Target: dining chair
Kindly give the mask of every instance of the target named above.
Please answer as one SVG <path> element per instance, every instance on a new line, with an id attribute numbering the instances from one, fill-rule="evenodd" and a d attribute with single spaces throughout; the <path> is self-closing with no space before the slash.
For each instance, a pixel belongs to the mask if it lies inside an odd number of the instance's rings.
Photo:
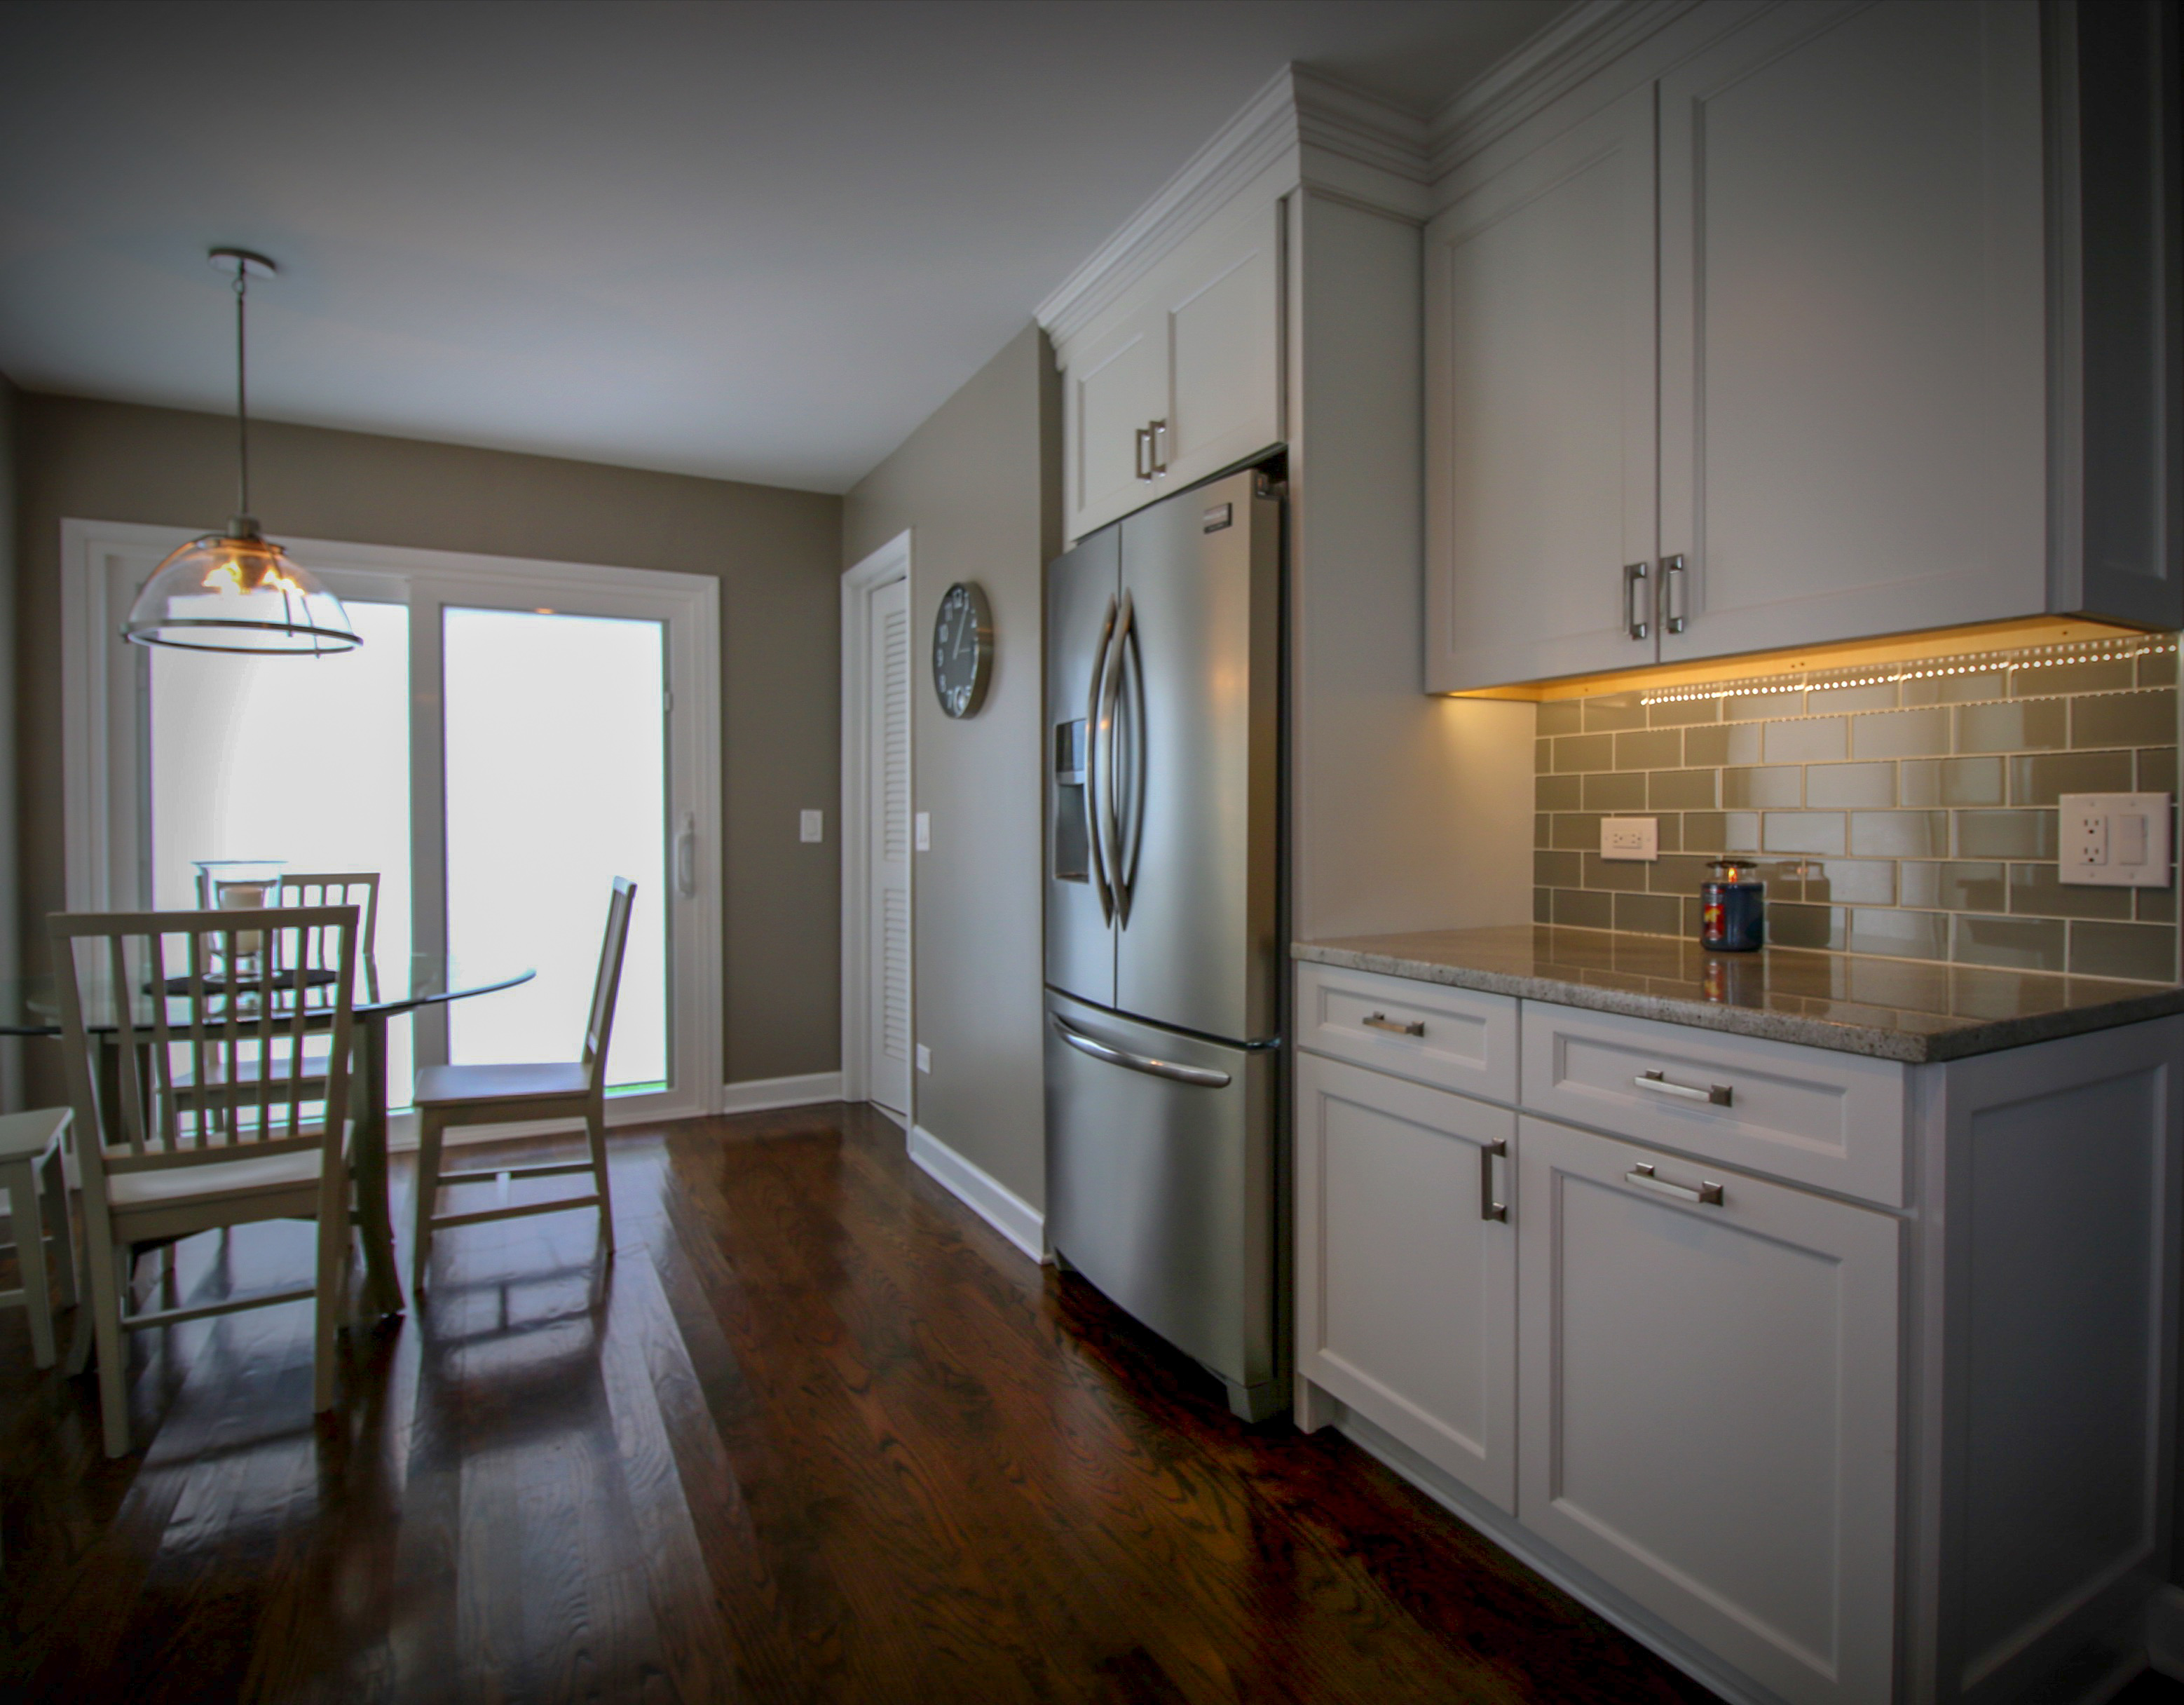
<path id="1" fill-rule="evenodd" d="M 413 1098 L 418 1120 L 419 1144 L 412 1280 L 413 1293 L 423 1291 L 432 1235 L 437 1229 L 594 1206 L 599 1210 L 604 1245 L 611 1256 L 614 1240 L 604 1119 L 607 1059 L 635 884 L 618 877 L 615 878 L 581 1060 L 577 1062 L 428 1066 L 416 1073 Z M 443 1134 L 449 1127 L 581 1117 L 588 1139 L 589 1160 L 442 1173 Z M 459 1213 L 436 1214 L 437 1194 L 443 1188 L 585 1173 L 593 1176 L 593 1194 Z"/>
<path id="2" fill-rule="evenodd" d="M 357 908 L 343 906 L 53 915 L 49 918 L 81 1185 L 90 1292 L 106 1453 L 120 1457 L 130 1447 L 123 1333 L 293 1301 L 315 1303 L 314 1409 L 333 1407 L 336 1334 L 352 1254 L 348 1092 Z M 125 1312 L 135 1252 L 213 1229 L 288 1217 L 317 1222 L 316 1255 L 312 1284 L 176 1307 Z M 325 931 L 334 956 L 323 979 L 306 976 L 302 936 Z M 102 1088 L 93 1054 L 93 1025 L 114 1031 L 115 1067 Z M 330 1036 L 330 1052 L 315 1067 L 304 1058 L 304 1038 L 318 1029 Z M 259 969 L 242 972 L 243 943 L 256 935 Z M 177 1094 L 176 1075 L 187 1072 L 192 1087 Z"/>
<path id="3" fill-rule="evenodd" d="M 276 883 L 272 903 L 285 907 L 359 905 L 362 917 L 358 950 L 368 958 L 374 954 L 381 876 L 380 872 L 292 872 L 284 871 Z"/>
<path id="4" fill-rule="evenodd" d="M 35 1366 L 50 1368 L 57 1358 L 53 1319 L 53 1296 L 46 1264 L 49 1241 L 58 1258 L 58 1301 L 64 1307 L 75 1302 L 75 1265 L 62 1139 L 72 1120 L 71 1111 L 65 1107 L 38 1109 L 0 1117 L 0 1189 L 7 1195 L 11 1235 L 20 1273 L 18 1289 L 0 1293 L 0 1306 L 24 1307 L 29 1316 Z"/>

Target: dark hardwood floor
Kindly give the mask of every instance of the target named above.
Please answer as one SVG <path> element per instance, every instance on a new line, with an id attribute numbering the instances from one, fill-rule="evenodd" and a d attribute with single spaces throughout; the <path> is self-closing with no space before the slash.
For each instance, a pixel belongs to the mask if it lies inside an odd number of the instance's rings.
<path id="1" fill-rule="evenodd" d="M 1339 1439 L 1233 1422 L 1211 1383 L 1078 1282 L 1033 1266 L 906 1162 L 899 1131 L 865 1109 L 833 1106 L 683 1124 L 614 1144 L 620 1255 L 604 1262 L 588 1212 L 518 1219 L 444 1233 L 425 1305 L 348 1346 L 343 1408 L 313 1422 L 308 1309 L 296 1304 L 137 1336 L 132 1372 L 137 1454 L 110 1464 L 100 1455 L 93 1382 L 34 1373 L 20 1312 L 0 1312 L 0 1697 L 81 1701 L 1702 1701 L 1711 1698 Z M 309 1270 L 309 1229 L 275 1225 L 183 1245 L 176 1286 L 209 1295 Z"/>

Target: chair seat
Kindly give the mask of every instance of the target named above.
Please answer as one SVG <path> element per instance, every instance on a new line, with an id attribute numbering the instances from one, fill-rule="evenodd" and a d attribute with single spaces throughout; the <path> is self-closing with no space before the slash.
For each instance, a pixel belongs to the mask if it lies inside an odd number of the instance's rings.
<path id="1" fill-rule="evenodd" d="M 42 1156 L 72 1119 L 70 1108 L 43 1108 L 0 1117 L 0 1162 Z"/>
<path id="2" fill-rule="evenodd" d="M 559 1096 L 579 1100 L 589 1092 L 586 1068 L 577 1063 L 520 1063 L 515 1064 L 432 1066 L 421 1068 L 416 1073 L 413 1100 L 417 1106 L 478 1106 L 499 1101 L 515 1101 Z"/>
<path id="3" fill-rule="evenodd" d="M 110 1173 L 108 1180 L 108 1196 L 116 1209 L 175 1205 L 200 1199 L 228 1199 L 283 1191 L 316 1182 L 320 1176 L 322 1151 L 315 1147 L 237 1160 L 140 1172 Z"/>

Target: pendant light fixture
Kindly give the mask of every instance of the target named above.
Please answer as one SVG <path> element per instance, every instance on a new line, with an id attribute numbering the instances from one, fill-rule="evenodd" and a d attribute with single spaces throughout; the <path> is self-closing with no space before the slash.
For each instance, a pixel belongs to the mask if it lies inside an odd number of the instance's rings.
<path id="1" fill-rule="evenodd" d="M 214 266 L 233 274 L 237 307 L 237 410 L 238 431 L 238 504 L 226 533 L 207 533 L 176 549 L 158 566 L 136 597 L 121 632 L 134 644 L 252 655 L 325 655 L 352 649 L 362 644 L 337 597 L 315 576 L 264 537 L 249 503 L 245 313 L 248 281 L 276 276 L 274 263 L 250 251 L 223 247 L 209 252 Z"/>

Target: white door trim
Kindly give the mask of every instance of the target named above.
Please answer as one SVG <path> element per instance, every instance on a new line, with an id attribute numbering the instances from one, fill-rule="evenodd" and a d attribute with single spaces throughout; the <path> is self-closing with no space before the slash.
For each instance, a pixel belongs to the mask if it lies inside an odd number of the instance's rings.
<path id="1" fill-rule="evenodd" d="M 842 699 L 841 823 L 842 827 L 842 956 L 841 983 L 843 1099 L 854 1101 L 869 1100 L 869 947 L 871 929 L 866 772 L 870 704 L 869 687 L 870 594 L 881 587 L 911 575 L 911 532 L 905 529 L 841 576 Z M 912 857 L 912 1028 L 915 1033 L 914 861 Z M 915 743 L 912 738 L 911 763 L 914 794 Z M 914 1102 L 916 1073 L 911 1075 Z"/>
<path id="2" fill-rule="evenodd" d="M 661 1119 L 717 1112 L 722 1087 L 722 972 L 720 833 L 722 803 L 719 583 L 710 577 L 659 571 L 283 537 L 281 542 L 343 592 L 415 605 L 460 602 L 515 609 L 608 593 L 628 615 L 663 621 L 669 632 L 670 794 L 696 817 L 695 893 L 666 894 L 678 1023 L 676 1089 L 669 1096 L 617 1098 L 610 1103 L 610 1117 Z M 120 640 L 115 588 L 125 569 L 139 579 L 169 550 L 194 535 L 187 529 L 64 518 L 62 523 L 63 749 L 65 903 L 70 910 L 131 909 L 146 903 L 142 850 L 149 803 L 142 761 L 144 654 Z M 422 646 L 412 637 L 412 693 L 437 692 L 437 622 Z M 444 921 L 437 907 L 422 906 L 415 937 L 421 951 L 439 946 Z M 428 740 L 413 719 L 413 762 L 439 766 L 436 730 Z M 412 787 L 432 780 L 418 771 Z"/>

